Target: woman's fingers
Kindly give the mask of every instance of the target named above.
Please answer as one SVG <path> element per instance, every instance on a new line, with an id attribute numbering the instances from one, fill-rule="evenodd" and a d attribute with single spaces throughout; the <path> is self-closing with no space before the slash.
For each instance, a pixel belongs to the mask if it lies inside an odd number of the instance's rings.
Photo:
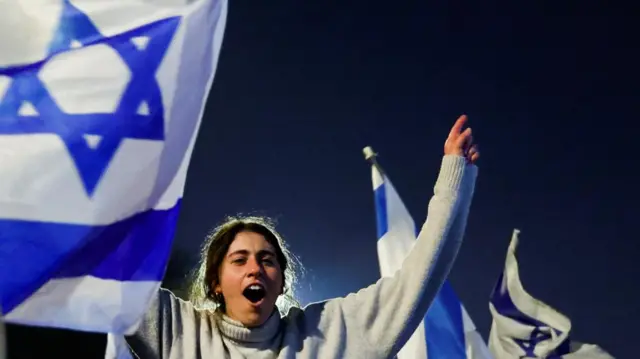
<path id="1" fill-rule="evenodd" d="M 455 139 L 454 144 L 457 148 L 464 152 L 472 145 L 473 138 L 472 136 L 472 132 L 471 128 L 467 128 Z"/>
<path id="2" fill-rule="evenodd" d="M 480 153 L 478 152 L 474 154 L 471 158 L 469 162 L 472 164 L 475 164 L 479 158 L 480 157 Z"/>
<path id="3" fill-rule="evenodd" d="M 460 133 L 467 120 L 468 119 L 466 115 L 461 115 L 456 121 L 451 129 L 449 136 L 450 139 L 453 139 L 457 137 Z"/>
<path id="4" fill-rule="evenodd" d="M 477 145 L 472 145 L 468 151 L 466 157 L 469 163 L 475 163 L 479 157 L 480 155 Z"/>
<path id="5" fill-rule="evenodd" d="M 444 149 L 445 155 L 455 155 L 464 156 L 468 162 L 473 163 L 479 158 L 479 152 L 477 147 L 473 142 L 473 137 L 471 128 L 467 128 L 462 130 L 468 119 L 466 115 L 461 115 L 456 121 L 452 127 L 448 137 L 445 143 Z"/>

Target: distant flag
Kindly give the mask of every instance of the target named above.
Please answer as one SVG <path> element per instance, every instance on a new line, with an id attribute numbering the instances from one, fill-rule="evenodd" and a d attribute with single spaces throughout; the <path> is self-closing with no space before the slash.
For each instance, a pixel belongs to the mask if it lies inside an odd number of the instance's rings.
<path id="1" fill-rule="evenodd" d="M 612 359 L 613 357 L 596 345 L 580 343 L 571 340 L 570 336 L 571 324 L 569 318 L 542 302 L 529 295 L 524 289 L 519 277 L 518 265 L 515 254 L 518 241 L 519 230 L 515 229 L 513 233 L 512 239 L 507 252 L 505 268 L 497 283 L 490 300 L 490 308 L 493 318 L 489 341 L 490 350 L 496 358 L 504 358 L 593 359 Z"/>
<path id="2" fill-rule="evenodd" d="M 181 203 L 187 170 L 206 101 L 216 70 L 227 14 L 227 0 L 197 0 L 189 3 L 167 0 L 132 1 L 128 0 L 93 1 L 87 0 L 29 1 L 0 1 L 0 179 L 0 305 L 5 322 L 121 334 L 135 330 L 153 295 L 158 289 L 166 268 Z"/>
<path id="3" fill-rule="evenodd" d="M 471 319 L 448 281 L 446 281 L 431 306 L 423 322 L 398 354 L 398 359 L 488 359 L 493 358 Z M 378 236 L 377 249 L 382 277 L 390 277 L 399 269 L 415 243 L 417 228 L 410 214 L 390 181 L 375 160 L 375 154 L 371 148 L 367 146 L 364 150 L 365 157 L 372 163 L 372 178 L 377 218 L 377 230 Z"/>

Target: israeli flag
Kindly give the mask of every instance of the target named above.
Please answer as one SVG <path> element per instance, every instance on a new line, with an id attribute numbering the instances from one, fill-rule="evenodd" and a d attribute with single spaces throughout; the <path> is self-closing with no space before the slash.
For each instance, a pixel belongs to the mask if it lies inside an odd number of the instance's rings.
<path id="1" fill-rule="evenodd" d="M 464 307 L 447 280 L 443 286 L 431 306 L 423 322 L 398 354 L 398 359 L 487 359 L 492 358 L 486 345 Z M 372 162 L 372 178 L 377 218 L 377 231 L 378 235 L 377 250 L 382 277 L 391 277 L 396 271 L 400 269 L 405 258 L 411 250 L 417 237 L 417 228 L 411 216 L 388 177 L 384 174 L 381 168 L 375 161 L 375 155 L 370 147 L 364 149 L 365 156 Z"/>
<path id="2" fill-rule="evenodd" d="M 599 359 L 613 359 L 613 357 L 596 345 L 581 343 L 570 340 L 571 321 L 566 316 L 528 294 L 524 289 L 520 280 L 518 266 L 515 253 L 518 242 L 519 230 L 515 229 L 507 253 L 505 267 L 491 296 L 490 309 L 493 319 L 489 340 L 489 348 L 496 358 L 514 358 Z"/>
<path id="3" fill-rule="evenodd" d="M 133 332 L 164 275 L 180 208 L 188 165 L 218 60 L 227 14 L 227 0 L 198 0 L 190 3 L 174 0 L 30 0 L 0 2 L 0 304 L 5 321 L 14 323 L 123 334 Z"/>

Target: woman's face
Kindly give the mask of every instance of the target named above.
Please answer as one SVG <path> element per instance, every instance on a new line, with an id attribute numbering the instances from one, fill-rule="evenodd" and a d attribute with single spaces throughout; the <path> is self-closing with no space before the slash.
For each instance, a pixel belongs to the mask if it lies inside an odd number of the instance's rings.
<path id="1" fill-rule="evenodd" d="M 230 317 L 249 327 L 259 326 L 267 320 L 275 308 L 275 303 L 283 288 L 283 274 L 277 259 L 276 250 L 262 235 L 252 232 L 241 232 L 236 235 L 223 260 L 219 270 L 219 284 L 215 286 L 215 292 L 223 295 L 225 304 L 226 314 Z"/>

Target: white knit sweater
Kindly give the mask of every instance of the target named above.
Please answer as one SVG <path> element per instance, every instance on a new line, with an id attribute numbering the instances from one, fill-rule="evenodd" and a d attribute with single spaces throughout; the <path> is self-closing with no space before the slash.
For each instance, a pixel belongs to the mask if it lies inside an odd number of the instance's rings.
<path id="1" fill-rule="evenodd" d="M 410 337 L 422 320 L 453 264 L 462 240 L 478 169 L 459 156 L 444 156 L 434 195 L 430 201 L 428 217 L 410 254 L 393 277 L 383 278 L 368 287 L 344 297 L 311 304 L 302 309 L 293 308 L 282 318 L 277 311 L 259 328 L 249 328 L 223 315 L 195 309 L 191 303 L 179 299 L 167 290 L 160 290 L 137 333 L 126 339 L 134 354 L 140 358 L 186 359 L 295 358 L 315 359 L 348 358 L 392 358 Z"/>

